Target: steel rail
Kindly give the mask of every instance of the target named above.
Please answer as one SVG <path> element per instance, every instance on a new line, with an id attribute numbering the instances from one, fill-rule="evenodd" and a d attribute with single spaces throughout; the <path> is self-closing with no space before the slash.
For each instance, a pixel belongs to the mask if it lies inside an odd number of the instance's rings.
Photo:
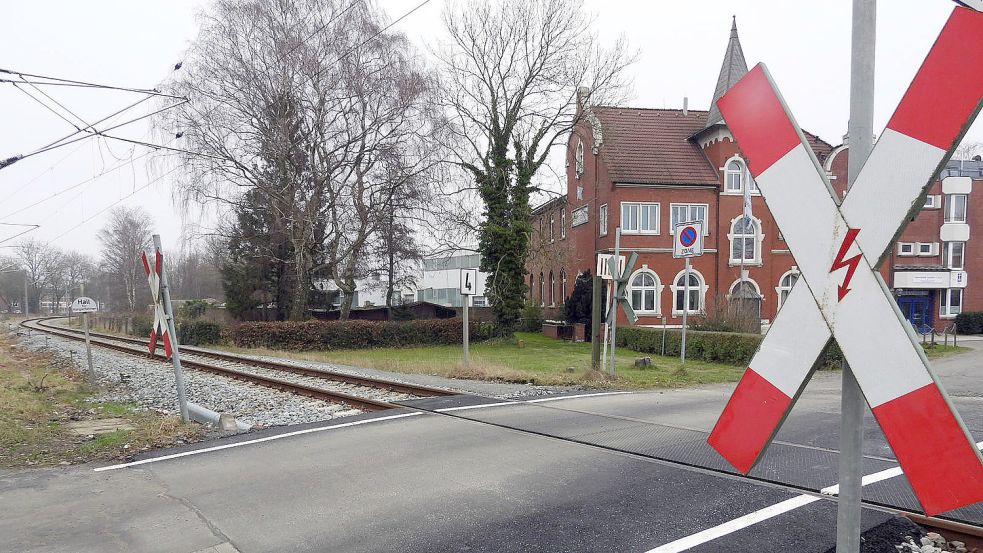
<path id="1" fill-rule="evenodd" d="M 421 396 L 443 396 L 456 395 L 460 393 L 440 388 L 399 382 L 365 376 L 354 375 L 326 369 L 318 369 L 274 361 L 260 359 L 191 346 L 181 345 L 181 350 L 193 354 L 220 360 L 240 363 L 307 376 L 337 381 L 395 392 Z M 91 336 L 99 337 L 147 346 L 147 341 L 137 338 L 90 332 Z M 40 327 L 81 334 L 79 330 L 47 324 L 43 322 L 61 317 L 34 319 Z M 158 344 L 157 348 L 162 349 L 162 345 Z"/>
<path id="2" fill-rule="evenodd" d="M 328 390 L 251 373 L 213 365 L 192 360 L 187 360 L 183 364 L 188 367 L 300 395 L 335 403 L 341 403 L 365 411 L 377 411 L 402 407 L 395 404 Z M 148 351 L 138 349 L 97 338 L 90 341 L 93 345 L 137 356 L 148 357 L 161 361 L 167 361 L 163 355 L 156 353 L 151 357 Z M 85 339 L 71 331 L 58 330 L 37 323 L 38 319 L 31 319 L 20 323 L 23 327 L 73 340 L 80 341 Z"/>

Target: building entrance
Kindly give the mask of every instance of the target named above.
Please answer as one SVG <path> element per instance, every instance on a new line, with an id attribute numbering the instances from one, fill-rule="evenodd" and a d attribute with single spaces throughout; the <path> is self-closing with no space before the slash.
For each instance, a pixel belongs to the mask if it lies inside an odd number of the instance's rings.
<path id="1" fill-rule="evenodd" d="M 904 295 L 897 298 L 898 303 L 902 313 L 905 317 L 912 325 L 917 332 L 925 332 L 931 329 L 933 325 L 933 315 L 932 310 L 931 291 L 912 291 L 908 292 L 921 292 L 921 295 Z"/>

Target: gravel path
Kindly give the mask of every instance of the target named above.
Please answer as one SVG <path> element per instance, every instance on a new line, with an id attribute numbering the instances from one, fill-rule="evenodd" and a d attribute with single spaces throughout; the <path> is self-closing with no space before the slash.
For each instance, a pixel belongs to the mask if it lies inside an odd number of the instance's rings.
<path id="1" fill-rule="evenodd" d="M 252 384 L 193 370 L 185 370 L 185 377 L 188 400 L 218 412 L 231 414 L 242 422 L 258 427 L 296 424 L 320 421 L 357 414 L 361 411 Z M 174 374 L 170 365 L 116 352 L 93 346 L 92 354 L 98 380 L 105 390 L 92 399 L 96 401 L 132 402 L 168 414 L 178 414 Z M 45 350 L 70 360 L 82 371 L 85 367 L 85 346 L 83 342 L 69 340 L 32 331 L 29 336 L 25 329 L 19 329 L 21 345 L 35 351 Z M 128 382 L 121 382 L 120 374 L 129 376 Z M 298 375 L 287 375 L 298 378 L 306 378 Z"/>

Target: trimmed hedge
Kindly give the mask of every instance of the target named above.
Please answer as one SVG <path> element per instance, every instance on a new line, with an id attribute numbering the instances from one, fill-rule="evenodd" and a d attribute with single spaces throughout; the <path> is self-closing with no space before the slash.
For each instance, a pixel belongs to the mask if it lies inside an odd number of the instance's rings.
<path id="1" fill-rule="evenodd" d="M 978 334 L 983 333 L 983 312 L 964 312 L 957 315 L 955 319 L 956 329 L 959 334 Z"/>
<path id="2" fill-rule="evenodd" d="M 460 344 L 463 338 L 461 318 L 403 321 L 376 321 L 354 320 L 345 321 L 259 322 L 242 323 L 230 328 L 226 334 L 236 346 L 305 351 L 318 350 L 357 349 L 377 347 L 399 347 L 419 345 L 450 344 Z M 469 337 L 471 341 L 485 340 L 491 336 L 493 329 L 492 324 L 472 322 L 469 326 Z"/>
<path id="3" fill-rule="evenodd" d="M 687 335 L 687 358 L 734 365 L 747 365 L 759 347 L 763 339 L 763 335 L 721 332 L 700 331 L 688 330 Z M 617 337 L 618 346 L 643 353 L 662 354 L 662 329 L 639 327 L 618 328 Z M 679 356 L 681 347 L 681 332 L 677 329 L 666 331 L 665 352 L 666 356 Z M 834 341 L 824 354 L 825 358 L 821 367 L 837 366 L 843 355 Z"/>
<path id="4" fill-rule="evenodd" d="M 179 344 L 195 346 L 214 344 L 218 343 L 222 341 L 222 326 L 217 323 L 199 320 L 190 320 L 179 323 L 177 328 Z"/>

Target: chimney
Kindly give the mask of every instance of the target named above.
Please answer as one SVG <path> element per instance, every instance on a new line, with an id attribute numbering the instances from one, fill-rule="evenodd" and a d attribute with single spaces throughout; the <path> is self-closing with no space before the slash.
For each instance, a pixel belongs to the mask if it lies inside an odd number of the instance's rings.
<path id="1" fill-rule="evenodd" d="M 683 103 L 683 115 L 686 116 L 688 115 L 688 97 L 684 96 Z"/>
<path id="2" fill-rule="evenodd" d="M 590 96 L 591 91 L 589 87 L 580 86 L 582 87 L 578 87 L 577 92 L 578 108 L 582 109 L 587 106 L 587 102 Z"/>

